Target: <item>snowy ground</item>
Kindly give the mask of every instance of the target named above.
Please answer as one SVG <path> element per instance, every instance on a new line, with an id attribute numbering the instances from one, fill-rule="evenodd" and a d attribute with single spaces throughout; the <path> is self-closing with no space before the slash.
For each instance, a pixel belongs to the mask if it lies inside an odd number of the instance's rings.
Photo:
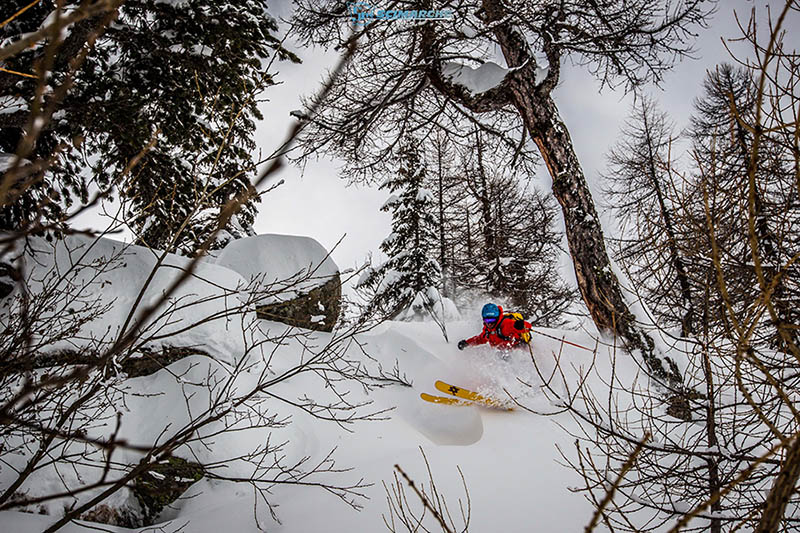
<path id="1" fill-rule="evenodd" d="M 478 308 L 466 313 L 467 320 L 448 323 L 449 344 L 434 322 L 389 322 L 356 337 L 341 356 L 373 374 L 398 367 L 400 375 L 413 385 L 366 389 L 358 382 L 340 382 L 338 388 L 353 404 L 370 403 L 364 410 L 384 412 L 384 419 L 343 426 L 316 418 L 296 407 L 306 395 L 321 403 L 337 399 L 319 372 L 304 372 L 269 387 L 262 408 L 292 421 L 285 427 L 269 428 L 252 421 L 249 429 L 234 432 L 215 422 L 201 431 L 219 436 L 182 445 L 174 454 L 207 465 L 214 463 L 223 475 L 244 478 L 253 475 L 253 464 L 235 459 L 267 443 L 288 442 L 281 453 L 289 465 L 308 457 L 309 464 L 323 460 L 334 449 L 335 468 L 350 470 L 308 478 L 340 485 L 366 485 L 358 512 L 318 486 L 273 485 L 268 498 L 275 517 L 249 484 L 204 479 L 191 486 L 183 497 L 159 515 L 157 527 L 139 531 L 240 532 L 382 531 L 388 510 L 385 484 L 392 487 L 397 463 L 419 485 L 429 485 L 422 453 L 428 458 L 437 485 L 459 527 L 459 498 L 467 504 L 459 468 L 467 483 L 470 505 L 470 531 L 581 531 L 592 517 L 592 506 L 568 488 L 582 484 L 578 475 L 562 463 L 561 452 L 573 459 L 575 423 L 556 401 L 586 376 L 597 394 L 605 396 L 612 366 L 617 380 L 631 384 L 640 370 L 630 357 L 622 354 L 614 366 L 614 349 L 603 345 L 594 353 L 558 341 L 559 337 L 593 349 L 597 341 L 587 332 L 539 330 L 557 339 L 534 334 L 531 352 L 522 349 L 503 356 L 487 346 L 458 351 L 455 341 L 477 334 L 481 327 Z M 150 345 L 195 345 L 211 356 L 189 356 L 154 374 L 127 380 L 102 412 L 84 422 L 88 435 L 103 439 L 109 435 L 117 412 L 123 417 L 118 437 L 147 447 L 194 421 L 215 398 L 206 384 L 230 375 L 232 397 L 301 365 L 342 333 L 315 333 L 274 341 L 288 326 L 257 320 L 243 299 L 253 287 L 250 273 L 266 270 L 278 277 L 315 264 L 314 276 L 324 278 L 336 269 L 316 242 L 294 239 L 280 246 L 294 250 L 273 266 L 268 256 L 228 265 L 221 256 L 216 264 L 203 263 L 147 329 L 154 331 Z M 107 309 L 69 341 L 77 348 L 97 349 L 112 341 L 156 260 L 152 252 L 105 239 L 90 244 L 81 237 L 71 237 L 29 263 L 29 285 L 37 295 L 49 287 L 67 287 L 89 303 L 98 299 Z M 419 398 L 422 392 L 439 395 L 433 384 L 437 379 L 517 404 L 513 411 L 428 403 Z M 43 467 L 23 485 L 28 497 L 61 492 L 62 486 L 79 487 L 96 475 L 96 465 L 76 470 Z M 45 530 L 75 499 L 63 498 L 32 509 L 46 514 L 0 512 L 0 532 L 28 533 Z M 157 269 L 142 301 L 153 301 L 176 278 L 187 259 L 169 255 Z M 256 257 L 258 250 L 272 250 L 276 235 L 249 239 L 247 249 L 233 256 Z M 26 457 L 8 457 L 0 470 L 0 486 L 8 486 Z M 115 508 L 138 508 L 136 498 L 125 488 L 106 501 Z M 123 466 L 138 463 L 140 455 L 119 449 L 113 458 Z M 72 523 L 62 531 L 89 531 L 98 524 Z M 410 506 L 419 510 L 420 502 L 407 490 Z M 260 343 L 266 348 L 259 356 L 248 348 Z M 119 527 L 103 526 L 105 531 L 128 531 Z M 289 267 L 283 264 L 290 255 L 296 259 Z M 243 310 L 229 315 L 242 300 Z M 87 501 L 92 492 L 81 494 L 81 501 Z M 264 283 L 275 281 L 267 274 Z"/>
<path id="2" fill-rule="evenodd" d="M 566 430 L 575 426 L 568 414 L 545 415 L 558 411 L 539 389 L 542 382 L 527 351 L 514 352 L 507 360 L 499 358 L 495 352 L 478 348 L 461 352 L 445 342 L 434 323 L 390 323 L 361 338 L 367 352 L 389 369 L 397 360 L 401 370 L 413 383 L 413 388 L 394 386 L 365 395 L 379 408 L 394 407 L 386 421 L 357 423 L 347 431 L 333 423 L 318 421 L 303 413 L 294 413 L 289 433 L 292 439 L 290 453 L 320 458 L 336 447 L 337 466 L 353 468 L 339 478 L 346 481 L 371 483 L 363 509 L 358 513 L 324 490 L 306 487 L 277 486 L 271 495 L 280 524 L 265 520 L 263 510 L 259 513 L 260 525 L 269 531 L 294 532 L 329 531 L 385 531 L 382 515 L 389 514 L 383 482 L 391 484 L 394 464 L 398 464 L 418 483 L 428 484 L 420 447 L 428 458 L 438 487 L 457 517 L 458 499 L 464 495 L 458 468 L 463 472 L 469 490 L 472 531 L 578 531 L 591 519 L 592 509 L 582 496 L 569 492 L 568 487 L 581 484 L 578 476 L 560 463 L 559 446 L 568 456 L 574 456 L 574 440 Z M 256 531 L 253 491 L 247 485 L 201 481 L 192 486 L 177 506 L 163 515 L 163 531 L 174 531 L 185 525 L 184 531 L 207 533 L 221 531 Z M 522 404 L 543 415 L 519 409 L 505 412 L 478 407 L 438 405 L 421 401 L 420 392 L 437 393 L 433 385 L 436 378 L 500 397 L 509 392 Z M 54 517 L 4 511 L 0 516 L 0 530 L 23 533 L 40 531 L 54 521 Z M 535 335 L 533 346 L 540 372 L 546 376 L 553 367 L 553 352 L 559 350 L 560 342 Z M 591 353 L 565 345 L 562 366 L 577 381 L 579 372 L 591 365 Z M 448 325 L 451 340 L 474 335 L 480 326 L 478 319 Z M 163 371 L 136 384 L 142 391 L 169 388 Z M 595 341 L 586 333 L 546 330 L 550 333 L 592 347 Z M 599 368 L 608 367 L 608 350 L 600 349 Z M 69 532 L 90 531 L 77 523 L 62 529 Z M 617 373 L 625 373 L 624 364 L 617 364 Z M 108 532 L 128 530 L 103 526 Z M 353 394 L 366 394 L 356 386 Z M 287 386 L 303 386 L 303 380 Z M 253 435 L 231 438 L 254 439 Z M 637 370 L 631 361 L 629 372 Z"/>

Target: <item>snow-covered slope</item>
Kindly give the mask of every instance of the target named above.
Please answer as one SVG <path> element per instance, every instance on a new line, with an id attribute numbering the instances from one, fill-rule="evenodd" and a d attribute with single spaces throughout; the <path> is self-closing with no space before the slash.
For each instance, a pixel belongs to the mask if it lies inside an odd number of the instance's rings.
<path id="1" fill-rule="evenodd" d="M 457 467 L 464 473 L 471 500 L 471 531 L 574 531 L 586 525 L 592 510 L 582 497 L 569 492 L 568 487 L 580 483 L 576 474 L 559 464 L 559 446 L 569 453 L 573 440 L 560 426 L 572 427 L 572 420 L 560 411 L 541 394 L 542 376 L 549 376 L 554 366 L 554 354 L 563 348 L 557 341 L 537 336 L 533 345 L 537 366 L 526 351 L 515 352 L 506 360 L 495 352 L 479 349 L 460 352 L 444 342 L 435 323 L 389 323 L 378 331 L 358 337 L 373 366 L 378 363 L 387 369 L 396 365 L 414 387 L 391 386 L 367 392 L 358 386 L 350 386 L 351 401 L 373 401 L 374 409 L 393 408 L 384 421 L 361 422 L 344 429 L 336 424 L 318 420 L 298 410 L 292 410 L 292 425 L 272 432 L 272 438 L 289 440 L 285 453 L 294 458 L 309 457 L 316 461 L 335 448 L 337 465 L 354 469 L 336 476 L 341 483 L 356 483 L 361 479 L 373 485 L 363 490 L 370 500 L 360 501 L 365 508 L 358 513 L 324 490 L 300 486 L 276 486 L 271 501 L 282 524 L 273 523 L 263 506 L 258 514 L 252 513 L 257 498 L 249 487 L 228 482 L 202 481 L 192 486 L 183 499 L 161 517 L 176 527 L 187 522 L 186 530 L 201 533 L 221 531 L 259 531 L 254 516 L 266 530 L 292 532 L 327 531 L 383 531 L 382 515 L 388 513 L 383 482 L 390 483 L 397 463 L 419 484 L 428 481 L 420 449 L 425 451 L 439 488 L 455 511 L 458 498 L 464 496 Z M 432 385 L 437 378 L 500 397 L 510 392 L 516 400 L 539 414 L 519 408 L 512 412 L 426 403 L 419 398 L 420 392 L 438 393 Z M 167 390 L 166 405 L 174 405 L 168 414 L 173 423 L 182 419 L 181 393 L 169 373 L 129 381 L 131 389 L 143 393 Z M 214 444 L 230 455 L 268 437 L 270 430 L 262 429 L 222 436 Z M 8 512 L 0 514 L 0 522 L 8 531 L 37 532 L 53 518 Z M 130 438 L 144 438 L 163 427 L 140 405 L 130 405 Z M 561 353 L 563 369 L 575 378 L 592 365 L 591 353 L 569 347 Z M 280 394 L 291 399 L 314 393 L 319 384 L 307 378 L 287 383 Z M 448 325 L 455 338 L 464 338 L 480 326 L 473 321 Z M 593 340 L 584 333 L 549 331 L 556 336 L 566 335 L 568 340 L 593 347 Z M 302 346 L 296 342 L 282 352 L 282 358 L 302 357 Z M 220 450 L 202 450 L 204 461 L 223 455 Z M 330 334 L 314 333 L 314 342 L 321 344 L 330 340 Z M 198 378 L 204 371 L 201 365 L 185 379 Z M 362 349 L 353 346 L 349 354 L 356 358 Z M 179 375 L 186 369 L 180 364 L 171 370 Z M 618 364 L 617 375 L 625 375 L 624 365 Z M 63 531 L 84 531 L 74 524 Z"/>
<path id="2" fill-rule="evenodd" d="M 175 456 L 213 466 L 212 475 L 192 485 L 183 496 L 157 517 L 167 532 L 185 525 L 184 531 L 207 533 L 222 531 L 382 531 L 388 510 L 384 483 L 391 488 L 397 463 L 418 484 L 428 484 L 421 449 L 431 465 L 438 491 L 445 496 L 458 524 L 458 498 L 464 499 L 459 467 L 468 485 L 471 505 L 470 531 L 576 531 L 591 519 L 591 506 L 567 487 L 580 484 L 579 476 L 559 463 L 561 450 L 571 456 L 575 424 L 560 402 L 586 374 L 601 392 L 613 371 L 615 379 L 633 384 L 640 370 L 628 356 L 614 362 L 614 347 L 600 347 L 595 358 L 592 352 L 558 342 L 559 337 L 593 349 L 597 342 L 587 333 L 542 330 L 557 339 L 535 334 L 531 351 L 521 350 L 502 356 L 489 348 L 455 349 L 456 340 L 474 335 L 481 327 L 477 308 L 466 315 L 474 319 L 446 324 L 452 344 L 446 343 L 434 322 L 392 322 L 350 335 L 343 325 L 332 333 L 310 332 L 256 319 L 246 305 L 231 314 L 240 302 L 247 271 L 278 269 L 289 260 L 259 254 L 260 245 L 225 251 L 216 264 L 200 263 L 190 281 L 161 309 L 166 313 L 151 326 L 165 344 L 190 343 L 215 357 L 189 356 L 154 374 L 131 379 L 121 376 L 85 422 L 88 437 L 107 438 L 120 416 L 118 436 L 135 445 L 159 444 L 200 419 L 208 421 L 173 452 Z M 49 287 L 68 287 L 73 307 L 99 299 L 106 310 L 76 337 L 91 346 L 112 339 L 158 259 L 155 252 L 102 239 L 93 243 L 82 237 L 71 237 L 25 263 L 31 293 L 45 293 Z M 57 492 L 62 486 L 77 487 L 96 476 L 98 463 L 63 469 L 43 467 L 22 486 L 29 496 Z M 420 393 L 440 394 L 433 385 L 438 379 L 510 402 L 516 408 L 509 412 L 474 406 L 441 405 L 422 401 Z M 0 512 L 0 531 L 39 532 L 77 501 L 68 496 L 29 510 L 49 515 Z M 167 255 L 143 294 L 144 305 L 154 304 L 185 267 L 188 259 Z M 288 251 L 296 264 L 318 265 L 318 275 L 332 276 L 336 269 L 317 249 L 292 238 Z M 13 457 L 0 471 L 0 486 L 7 486 L 26 457 Z M 120 466 L 138 464 L 140 452 L 118 449 L 113 457 Z M 107 503 L 136 510 L 137 501 L 126 488 Z M 336 423 L 329 418 L 375 414 L 376 420 Z M 318 471 L 307 475 L 271 466 L 276 461 L 285 466 Z M 341 496 L 363 507 L 359 513 L 341 501 Z M 251 484 L 232 481 L 257 478 L 261 494 Z M 85 531 L 78 523 L 64 527 L 64 531 Z M 77 496 L 80 503 L 99 491 L 93 490 Z M 282 239 L 270 235 L 269 244 L 278 248 Z M 320 484 L 353 488 L 327 491 Z M 239 406 L 229 415 L 216 417 L 234 404 Z M 101 267 L 111 258 L 116 268 Z M 100 451 L 88 459 L 103 461 Z M 282 445 L 265 454 L 264 447 Z"/>

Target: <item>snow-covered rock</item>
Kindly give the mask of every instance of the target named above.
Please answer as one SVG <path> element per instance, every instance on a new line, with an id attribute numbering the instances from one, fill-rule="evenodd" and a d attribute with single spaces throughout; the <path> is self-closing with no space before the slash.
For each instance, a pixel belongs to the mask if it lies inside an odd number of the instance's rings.
<path id="1" fill-rule="evenodd" d="M 317 241 L 308 237 L 268 234 L 236 239 L 216 253 L 212 260 L 215 264 L 232 270 L 248 280 L 251 297 L 257 304 L 259 317 L 309 329 L 331 331 L 339 314 L 341 305 L 341 284 L 338 267 L 332 259 L 328 251 Z"/>
<path id="2" fill-rule="evenodd" d="M 322 285 L 339 274 L 339 269 L 327 250 L 317 241 L 308 237 L 271 234 L 265 234 L 235 240 L 226 245 L 223 249 L 214 253 L 213 263 L 234 271 L 246 279 L 257 279 L 265 285 L 276 285 L 276 289 L 284 288 L 275 298 L 285 299 Z"/>

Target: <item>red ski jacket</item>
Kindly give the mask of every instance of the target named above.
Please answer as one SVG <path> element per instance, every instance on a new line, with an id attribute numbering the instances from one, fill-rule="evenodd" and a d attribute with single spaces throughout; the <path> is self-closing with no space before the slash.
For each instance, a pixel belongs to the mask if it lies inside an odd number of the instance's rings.
<path id="1" fill-rule="evenodd" d="M 488 343 L 493 347 L 497 348 L 508 349 L 525 346 L 525 342 L 521 340 L 521 334 L 526 330 L 530 330 L 532 325 L 525 320 L 523 330 L 516 329 L 514 325 L 515 321 L 512 317 L 503 317 L 503 310 L 500 306 L 500 321 L 490 325 L 484 324 L 482 332 L 478 335 L 465 340 L 468 346 L 474 346 Z"/>

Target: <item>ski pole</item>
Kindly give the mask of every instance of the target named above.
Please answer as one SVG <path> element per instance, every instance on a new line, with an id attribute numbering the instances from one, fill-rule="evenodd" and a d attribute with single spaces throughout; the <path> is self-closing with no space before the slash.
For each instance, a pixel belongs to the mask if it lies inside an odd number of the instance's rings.
<path id="1" fill-rule="evenodd" d="M 594 350 L 578 344 L 568 341 L 567 342 L 564 338 L 560 338 L 547 334 L 531 329 L 534 333 L 556 340 L 558 340 L 564 343 L 593 352 Z"/>

